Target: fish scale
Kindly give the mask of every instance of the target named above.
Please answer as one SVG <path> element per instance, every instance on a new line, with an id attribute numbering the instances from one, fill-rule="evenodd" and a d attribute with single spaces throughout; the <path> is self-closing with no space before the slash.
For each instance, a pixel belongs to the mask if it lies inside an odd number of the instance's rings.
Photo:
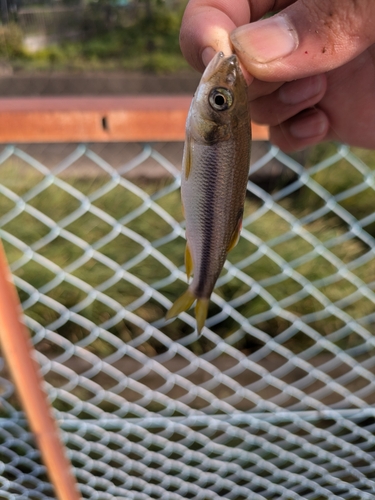
<path id="1" fill-rule="evenodd" d="M 225 57 L 222 53 L 218 53 L 206 68 L 191 105 L 186 126 L 186 139 L 184 151 L 181 192 L 186 220 L 186 231 L 187 243 L 186 262 L 187 274 L 193 269 L 193 279 L 185 293 L 178 298 L 166 316 L 169 319 L 188 309 L 196 301 L 196 316 L 198 334 L 202 330 L 207 315 L 209 300 L 222 269 L 228 252 L 237 242 L 241 226 L 249 170 L 251 141 L 250 120 L 245 82 L 235 55 Z"/>

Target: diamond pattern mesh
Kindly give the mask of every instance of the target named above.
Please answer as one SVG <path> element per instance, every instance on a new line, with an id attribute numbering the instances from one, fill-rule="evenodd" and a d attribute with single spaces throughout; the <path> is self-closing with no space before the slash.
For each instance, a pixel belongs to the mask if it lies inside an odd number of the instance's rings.
<path id="1" fill-rule="evenodd" d="M 5 146 L 0 154 L 0 235 L 5 247 L 51 401 L 55 409 L 84 499 L 173 499 L 373 499 L 375 494 L 375 409 L 375 348 L 374 157 L 370 152 L 330 143 L 289 157 L 266 143 L 256 143 L 240 242 L 231 253 L 215 288 L 202 338 L 196 339 L 194 315 L 190 310 L 168 324 L 163 318 L 168 307 L 186 287 L 184 268 L 184 224 L 179 198 L 181 145 L 85 145 Z M 55 498 L 26 423 L 3 362 L 0 383 L 0 498 Z"/>

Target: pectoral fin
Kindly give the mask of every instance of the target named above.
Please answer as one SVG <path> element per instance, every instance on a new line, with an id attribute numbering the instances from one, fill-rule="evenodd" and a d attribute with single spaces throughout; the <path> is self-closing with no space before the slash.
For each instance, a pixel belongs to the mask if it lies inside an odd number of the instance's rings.
<path id="1" fill-rule="evenodd" d="M 192 163 L 192 149 L 191 138 L 187 135 L 183 154 L 183 168 L 186 181 L 187 180 L 190 174 Z"/>

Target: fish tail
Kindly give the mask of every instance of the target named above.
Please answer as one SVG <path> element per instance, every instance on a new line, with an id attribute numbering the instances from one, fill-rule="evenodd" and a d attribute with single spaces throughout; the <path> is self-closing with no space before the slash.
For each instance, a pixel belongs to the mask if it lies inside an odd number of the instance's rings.
<path id="1" fill-rule="evenodd" d="M 195 308 L 195 313 L 197 325 L 197 332 L 199 336 L 201 335 L 201 331 L 204 327 L 208 312 L 209 300 L 210 299 L 205 299 L 201 298 L 203 299 L 198 299 Z"/>
<path id="2" fill-rule="evenodd" d="M 168 311 L 166 315 L 166 319 L 168 320 L 175 317 L 181 313 L 189 309 L 196 299 L 195 295 L 188 289 L 185 293 L 176 300 L 169 311 Z"/>
<path id="3" fill-rule="evenodd" d="M 196 299 L 197 301 L 195 308 L 195 313 L 197 325 L 197 330 L 199 337 L 204 326 L 208 313 L 209 299 L 197 298 L 189 289 L 176 300 L 166 315 L 167 320 L 171 319 L 177 316 L 181 313 L 189 309 Z"/>

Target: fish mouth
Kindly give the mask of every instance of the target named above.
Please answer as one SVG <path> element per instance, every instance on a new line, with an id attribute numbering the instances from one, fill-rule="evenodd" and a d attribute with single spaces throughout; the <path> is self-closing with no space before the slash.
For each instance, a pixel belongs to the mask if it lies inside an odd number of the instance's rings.
<path id="1" fill-rule="evenodd" d="M 206 83 L 219 72 L 223 75 L 227 75 L 226 77 L 228 84 L 233 84 L 236 78 L 239 68 L 237 56 L 233 54 L 229 56 L 225 56 L 223 52 L 217 52 L 208 65 L 201 79 L 202 83 Z"/>

